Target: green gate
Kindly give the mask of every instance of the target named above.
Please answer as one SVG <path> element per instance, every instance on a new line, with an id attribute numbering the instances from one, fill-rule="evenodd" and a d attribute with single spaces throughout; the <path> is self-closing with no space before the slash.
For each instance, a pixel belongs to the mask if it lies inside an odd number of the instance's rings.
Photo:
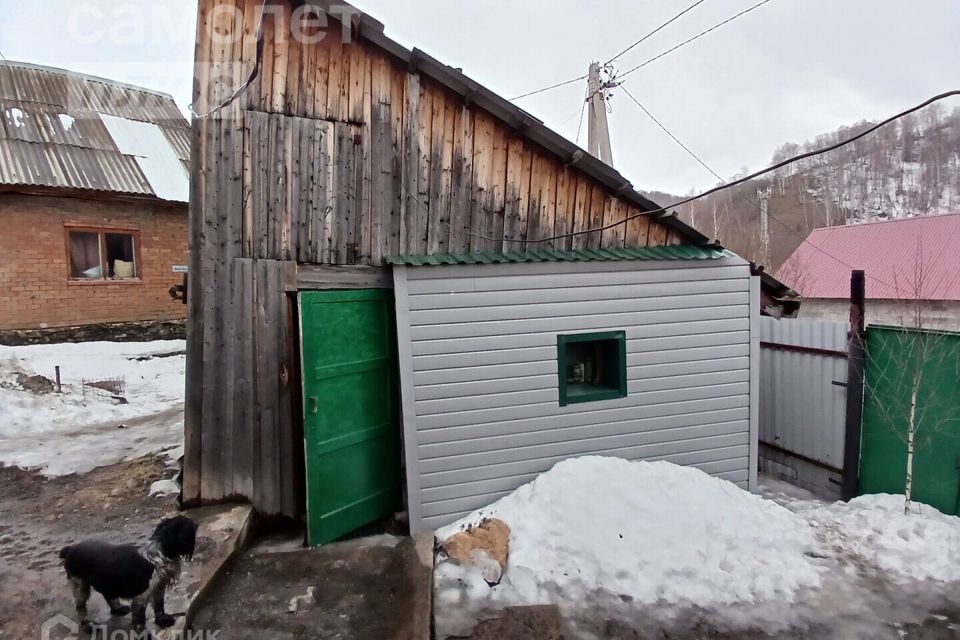
<path id="1" fill-rule="evenodd" d="M 308 540 L 310 544 L 320 544 L 334 540 L 394 511 L 399 505 L 400 488 L 398 407 L 393 299 L 389 290 L 356 290 L 304 292 L 300 294 L 307 499 Z"/>
<path id="2" fill-rule="evenodd" d="M 960 382 L 960 333 L 877 326 L 867 328 L 862 445 L 859 490 L 861 494 L 878 493 L 902 494 L 905 490 L 907 463 L 907 440 L 912 413 L 915 436 L 912 500 L 932 505 L 946 514 L 960 514 Z"/>

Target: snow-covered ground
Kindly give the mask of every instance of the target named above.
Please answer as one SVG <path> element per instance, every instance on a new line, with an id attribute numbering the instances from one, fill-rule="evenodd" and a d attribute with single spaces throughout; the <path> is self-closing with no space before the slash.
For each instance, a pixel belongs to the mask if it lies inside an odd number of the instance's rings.
<path id="1" fill-rule="evenodd" d="M 184 357 L 185 341 L 172 340 L 139 343 L 89 342 L 14 347 L 0 346 L 0 462 L 25 468 L 35 468 L 50 476 L 85 472 L 96 467 L 134 458 L 155 451 L 167 451 L 170 456 L 178 456 L 183 437 Z M 18 375 L 41 375 L 54 380 L 56 366 L 60 367 L 63 393 L 40 394 L 19 387 Z M 125 382 L 124 403 L 94 389 L 83 386 L 82 381 L 123 378 Z"/>
<path id="2" fill-rule="evenodd" d="M 927 506 L 904 517 L 902 496 L 866 496 L 847 503 L 825 504 L 794 488 L 771 481 L 764 486 L 766 499 L 699 471 L 662 462 L 629 462 L 618 458 L 586 457 L 564 461 L 513 493 L 435 533 L 440 541 L 488 516 L 504 520 L 511 528 L 508 563 L 499 586 L 488 586 L 477 569 L 441 559 L 435 573 L 438 636 L 467 633 L 477 618 L 490 617 L 495 611 L 514 605 L 557 604 L 571 617 L 590 615 L 588 610 L 720 611 L 744 624 L 796 624 L 801 616 L 818 621 L 839 601 L 877 602 L 875 580 L 914 585 L 960 581 L 960 518 L 946 516 Z M 861 610 L 857 613 L 869 621 L 873 614 Z M 858 637 L 851 625 L 848 637 Z M 837 624 L 845 624 L 837 611 Z"/>

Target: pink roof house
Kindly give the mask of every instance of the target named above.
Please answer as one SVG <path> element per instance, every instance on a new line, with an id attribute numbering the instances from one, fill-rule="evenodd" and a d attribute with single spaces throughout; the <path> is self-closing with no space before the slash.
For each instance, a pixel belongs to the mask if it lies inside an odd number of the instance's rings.
<path id="1" fill-rule="evenodd" d="M 866 277 L 867 322 L 875 324 L 915 325 L 919 313 L 921 326 L 936 329 L 960 330 L 960 213 L 912 218 L 817 229 L 795 251 L 777 272 L 777 277 L 798 292 L 803 301 L 798 315 L 802 318 L 847 321 L 851 269 L 863 269 Z"/>

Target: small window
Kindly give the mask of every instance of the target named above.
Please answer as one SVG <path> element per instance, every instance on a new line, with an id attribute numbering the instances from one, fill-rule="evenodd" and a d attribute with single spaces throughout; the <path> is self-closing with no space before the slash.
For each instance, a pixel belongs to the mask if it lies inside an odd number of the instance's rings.
<path id="1" fill-rule="evenodd" d="M 67 231 L 68 239 L 69 263 L 69 277 L 73 279 L 86 280 L 127 280 L 139 278 L 140 272 L 137 257 L 137 240 L 135 234 L 116 231 L 96 230 L 77 230 L 71 229 Z"/>
<path id="2" fill-rule="evenodd" d="M 557 336 L 559 388 L 559 398 L 560 406 L 579 403 L 627 397 L 626 368 L 625 332 L 621 331 L 612 332 L 563 335 Z"/>

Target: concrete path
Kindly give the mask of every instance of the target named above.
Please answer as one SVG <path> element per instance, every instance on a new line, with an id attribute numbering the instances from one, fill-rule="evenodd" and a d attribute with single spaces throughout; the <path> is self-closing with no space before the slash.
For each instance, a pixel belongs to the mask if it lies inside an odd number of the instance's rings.
<path id="1" fill-rule="evenodd" d="M 192 621 L 193 630 L 219 631 L 219 640 L 287 640 L 315 638 L 350 640 L 429 640 L 432 590 L 432 535 L 418 540 L 384 535 L 328 545 L 313 549 L 301 548 L 299 539 L 265 541 L 239 556 L 213 585 Z"/>

